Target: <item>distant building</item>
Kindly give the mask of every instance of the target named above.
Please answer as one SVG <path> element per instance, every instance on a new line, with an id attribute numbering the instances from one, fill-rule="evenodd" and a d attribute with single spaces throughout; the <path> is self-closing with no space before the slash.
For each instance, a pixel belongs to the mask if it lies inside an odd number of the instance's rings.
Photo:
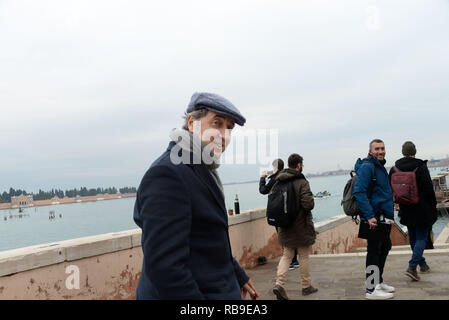
<path id="1" fill-rule="evenodd" d="M 12 208 L 23 207 L 27 207 L 32 206 L 34 205 L 33 196 L 31 195 L 24 195 L 22 194 L 16 197 L 11 197 L 11 206 Z"/>
<path id="2" fill-rule="evenodd" d="M 60 199 L 59 197 L 55 195 L 52 199 L 51 197 L 51 204 L 60 204 Z"/>
<path id="3" fill-rule="evenodd" d="M 428 161 L 427 165 L 429 166 L 427 167 L 440 167 L 449 166 L 449 158 L 445 158 L 447 159 L 442 159 L 436 160 L 432 159 Z"/>

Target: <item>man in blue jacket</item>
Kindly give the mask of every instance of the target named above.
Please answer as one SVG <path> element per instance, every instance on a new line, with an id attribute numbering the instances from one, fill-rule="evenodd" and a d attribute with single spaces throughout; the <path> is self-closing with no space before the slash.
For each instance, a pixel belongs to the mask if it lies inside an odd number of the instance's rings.
<path id="1" fill-rule="evenodd" d="M 244 271 L 232 256 L 228 230 L 228 222 L 222 185 L 217 171 L 220 156 L 230 141 L 230 132 L 236 123 L 242 126 L 246 122 L 244 118 L 233 104 L 219 95 L 207 93 L 194 93 L 186 111 L 184 128 L 173 130 L 170 134 L 171 141 L 167 149 L 151 166 L 144 176 L 138 189 L 134 211 L 134 221 L 142 230 L 143 265 L 137 289 L 137 299 L 167 299 L 186 300 L 209 299 L 244 299 L 248 292 L 253 299 L 258 298 L 258 293 Z"/>
<path id="2" fill-rule="evenodd" d="M 375 228 L 380 222 L 385 222 L 385 218 L 394 219 L 394 204 L 392 190 L 389 181 L 389 176 L 384 166 L 386 162 L 385 157 L 385 146 L 383 141 L 378 138 L 370 142 L 368 157 L 362 160 L 358 159 L 355 165 L 355 170 L 357 174 L 357 178 L 354 187 L 353 194 L 356 199 L 359 208 L 361 212 L 361 219 L 367 221 L 371 229 Z M 385 240 L 367 239 L 366 273 L 366 299 L 388 299 L 393 297 L 394 287 L 390 286 L 383 282 L 382 276 L 385 263 L 392 245 L 389 235 Z M 373 265 L 379 273 L 379 278 L 375 287 L 373 288 L 369 285 L 368 281 L 371 275 L 371 271 L 369 272 Z"/>

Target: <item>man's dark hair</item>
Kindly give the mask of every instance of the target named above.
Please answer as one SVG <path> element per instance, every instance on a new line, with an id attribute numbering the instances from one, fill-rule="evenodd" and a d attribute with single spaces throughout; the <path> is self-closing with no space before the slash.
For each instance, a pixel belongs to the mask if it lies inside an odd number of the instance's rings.
<path id="1" fill-rule="evenodd" d="M 284 169 L 284 164 L 283 160 L 279 158 L 280 159 L 276 159 L 272 162 L 272 166 L 277 168 L 279 172 L 280 171 Z"/>
<path id="2" fill-rule="evenodd" d="M 375 143 L 385 143 L 380 139 L 375 139 L 371 141 L 369 145 L 369 151 L 371 151 L 372 144 Z"/>
<path id="3" fill-rule="evenodd" d="M 299 154 L 293 153 L 295 154 L 291 154 L 288 159 L 288 167 L 291 169 L 296 169 L 299 163 L 303 164 L 303 156 L 302 158 Z"/>

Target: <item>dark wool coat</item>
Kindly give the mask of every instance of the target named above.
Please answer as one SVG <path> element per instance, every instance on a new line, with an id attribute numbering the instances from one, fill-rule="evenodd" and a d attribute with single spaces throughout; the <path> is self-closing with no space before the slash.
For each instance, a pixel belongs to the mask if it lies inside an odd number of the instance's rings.
<path id="1" fill-rule="evenodd" d="M 173 164 L 170 158 L 170 152 L 176 143 L 171 142 L 167 150 L 152 165 L 143 178 L 137 192 L 134 213 L 134 221 L 142 230 L 143 265 L 137 289 L 137 299 L 175 299 L 179 300 L 208 299 L 220 300 L 227 299 L 241 299 L 240 288 L 250 279 L 232 256 L 228 230 L 228 219 L 223 195 L 213 178 L 208 168 L 203 164 Z"/>
<path id="2" fill-rule="evenodd" d="M 293 180 L 293 184 L 295 192 L 298 212 L 298 216 L 292 226 L 278 228 L 278 241 L 280 245 L 290 248 L 309 246 L 315 243 L 316 235 L 312 219 L 312 215 L 311 211 L 314 207 L 314 199 L 308 182 L 302 173 L 296 170 L 288 168 L 280 172 L 276 179 L 282 181 L 289 180 Z"/>
<path id="3" fill-rule="evenodd" d="M 405 157 L 396 161 L 395 166 L 402 171 L 412 171 L 416 169 L 416 175 L 418 190 L 420 201 L 415 205 L 400 205 L 400 210 L 398 215 L 400 218 L 400 223 L 409 227 L 431 227 L 436 221 L 438 216 L 436 207 L 437 203 L 433 186 L 429 171 L 427 167 L 427 162 L 416 158 L 409 157 Z M 392 167 L 389 174 L 390 180 L 392 175 L 395 171 L 395 167 Z"/>

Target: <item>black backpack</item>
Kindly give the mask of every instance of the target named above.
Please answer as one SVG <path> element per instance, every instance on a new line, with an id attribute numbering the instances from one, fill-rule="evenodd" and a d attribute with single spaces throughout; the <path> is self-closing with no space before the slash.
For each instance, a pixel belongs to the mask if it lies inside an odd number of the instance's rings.
<path id="1" fill-rule="evenodd" d="M 296 206 L 296 199 L 295 192 L 293 184 L 294 179 L 290 180 L 284 181 L 277 181 L 271 190 L 268 196 L 267 211 L 267 220 L 268 224 L 277 227 L 286 227 L 291 226 L 294 222 L 298 214 Z"/>
<path id="2" fill-rule="evenodd" d="M 347 216 L 351 216 L 355 223 L 358 223 L 358 217 L 361 212 L 357 204 L 356 199 L 353 194 L 353 191 L 357 176 L 355 171 L 351 171 L 350 174 L 351 178 L 347 182 L 344 189 L 343 196 L 341 203 L 343 207 L 344 212 Z M 372 179 L 373 184 L 371 188 L 369 199 L 371 199 L 375 184 L 377 180 L 377 169 L 375 165 L 370 162 L 374 168 L 374 175 Z"/>

